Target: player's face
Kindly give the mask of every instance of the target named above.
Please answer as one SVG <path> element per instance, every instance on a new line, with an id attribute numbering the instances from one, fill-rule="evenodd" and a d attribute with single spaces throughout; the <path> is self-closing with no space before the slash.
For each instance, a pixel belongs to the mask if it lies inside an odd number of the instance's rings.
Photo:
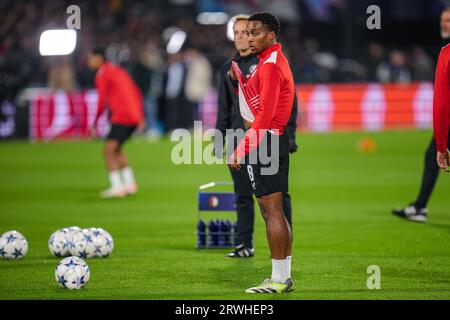
<path id="1" fill-rule="evenodd" d="M 99 55 L 91 54 L 89 54 L 88 59 L 88 65 L 90 69 L 96 70 L 100 68 L 103 62 L 103 58 Z"/>
<path id="2" fill-rule="evenodd" d="M 269 31 L 260 21 L 249 21 L 247 25 L 248 39 L 249 46 L 253 53 L 259 53 L 263 51 L 270 46 L 275 38 L 275 34 L 273 31 Z"/>
<path id="3" fill-rule="evenodd" d="M 441 36 L 443 39 L 446 39 L 450 38 L 450 11 L 446 10 L 447 11 L 442 12 L 440 20 L 440 24 Z"/>
<path id="4" fill-rule="evenodd" d="M 240 20 L 235 23 L 233 28 L 234 36 L 234 44 L 238 52 L 239 51 L 247 51 L 249 48 L 248 42 L 247 27 L 247 23 L 249 23 L 245 20 Z"/>

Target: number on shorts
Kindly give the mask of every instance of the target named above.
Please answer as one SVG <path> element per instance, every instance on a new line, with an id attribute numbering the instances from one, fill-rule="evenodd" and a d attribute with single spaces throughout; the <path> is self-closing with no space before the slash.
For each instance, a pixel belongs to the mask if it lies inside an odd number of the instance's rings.
<path id="1" fill-rule="evenodd" d="M 253 169 L 251 165 L 247 165 L 247 169 L 249 177 L 251 181 L 254 181 L 254 178 Z"/>

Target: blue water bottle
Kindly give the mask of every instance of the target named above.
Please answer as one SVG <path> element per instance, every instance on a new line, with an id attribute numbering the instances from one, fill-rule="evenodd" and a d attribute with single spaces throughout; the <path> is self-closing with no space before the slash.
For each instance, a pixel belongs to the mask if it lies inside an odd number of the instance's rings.
<path id="1" fill-rule="evenodd" d="M 234 244 L 233 242 L 233 246 L 237 246 L 238 245 L 237 234 L 238 226 L 238 222 L 236 221 L 233 225 L 232 229 L 233 229 L 232 235 L 233 233 L 233 239 L 232 237 Z"/>
<path id="2" fill-rule="evenodd" d="M 197 248 L 205 248 L 206 246 L 206 225 L 202 219 L 200 219 L 197 225 Z"/>
<path id="3" fill-rule="evenodd" d="M 213 220 L 210 220 L 209 224 L 208 222 L 208 247 L 210 248 L 215 246 L 216 230 L 216 224 Z"/>
<path id="4" fill-rule="evenodd" d="M 227 219 L 225 222 L 225 226 L 226 232 L 224 238 L 224 242 L 225 246 L 230 247 L 232 246 L 232 237 L 231 239 L 232 231 L 232 225 L 231 221 Z"/>
<path id="5" fill-rule="evenodd" d="M 219 246 L 221 247 L 225 247 L 226 245 L 225 241 L 226 237 L 226 235 L 227 231 L 225 222 L 222 219 L 219 223 L 219 240 L 218 238 Z"/>
<path id="6" fill-rule="evenodd" d="M 216 233 L 215 234 L 214 243 L 215 247 L 218 247 L 219 245 L 219 241 L 221 233 L 220 228 L 220 221 L 217 219 L 215 222 L 215 229 Z"/>

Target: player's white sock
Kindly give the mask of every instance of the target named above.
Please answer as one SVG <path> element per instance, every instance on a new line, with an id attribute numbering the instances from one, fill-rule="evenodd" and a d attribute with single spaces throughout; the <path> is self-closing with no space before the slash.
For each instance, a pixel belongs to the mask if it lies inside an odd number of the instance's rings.
<path id="1" fill-rule="evenodd" d="M 291 264 L 292 256 L 287 256 L 287 277 L 290 278 L 291 278 Z"/>
<path id="2" fill-rule="evenodd" d="M 128 186 L 135 184 L 135 180 L 132 168 L 128 166 L 124 168 L 121 171 L 124 182 L 125 185 Z"/>
<path id="3" fill-rule="evenodd" d="M 271 277 L 274 282 L 283 283 L 288 279 L 287 270 L 288 261 L 289 260 L 285 259 L 280 260 L 272 259 L 272 275 Z"/>
<path id="4" fill-rule="evenodd" d="M 121 189 L 123 187 L 119 170 L 114 170 L 109 173 L 109 177 L 111 185 L 111 188 L 115 190 Z"/>

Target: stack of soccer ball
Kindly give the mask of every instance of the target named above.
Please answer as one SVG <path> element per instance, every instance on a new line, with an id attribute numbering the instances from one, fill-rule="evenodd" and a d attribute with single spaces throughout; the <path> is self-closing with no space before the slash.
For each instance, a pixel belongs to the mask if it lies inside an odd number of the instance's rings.
<path id="1" fill-rule="evenodd" d="M 114 246 L 112 235 L 102 228 L 88 228 L 84 229 L 74 226 L 57 230 L 49 237 L 48 245 L 50 252 L 57 257 L 67 257 L 60 262 L 55 270 L 55 279 L 63 288 L 72 289 L 81 289 L 88 281 L 90 277 L 90 270 L 87 264 L 82 258 L 102 257 L 106 257 L 110 255 Z"/>
<path id="2" fill-rule="evenodd" d="M 114 246 L 112 235 L 102 228 L 92 228 L 82 229 L 78 227 L 67 227 L 56 231 L 49 237 L 48 246 L 52 254 L 57 257 L 66 257 L 57 266 L 55 270 L 55 280 L 63 287 L 69 289 L 81 289 L 88 281 L 90 277 L 90 270 L 87 264 L 82 258 L 101 257 L 106 257 L 110 255 Z M 25 237 L 14 229 L 13 231 L 8 231 L 0 235 L 0 258 L 9 259 L 20 259 L 26 255 L 28 251 L 28 243 Z"/>
<path id="3" fill-rule="evenodd" d="M 59 257 L 74 256 L 85 259 L 85 258 L 100 257 L 106 257 L 110 255 L 114 246 L 114 242 L 110 233 L 101 228 L 92 228 L 82 229 L 78 227 L 66 227 L 68 228 L 63 228 L 56 231 L 50 236 L 48 243 L 49 250 L 54 256 Z"/>

